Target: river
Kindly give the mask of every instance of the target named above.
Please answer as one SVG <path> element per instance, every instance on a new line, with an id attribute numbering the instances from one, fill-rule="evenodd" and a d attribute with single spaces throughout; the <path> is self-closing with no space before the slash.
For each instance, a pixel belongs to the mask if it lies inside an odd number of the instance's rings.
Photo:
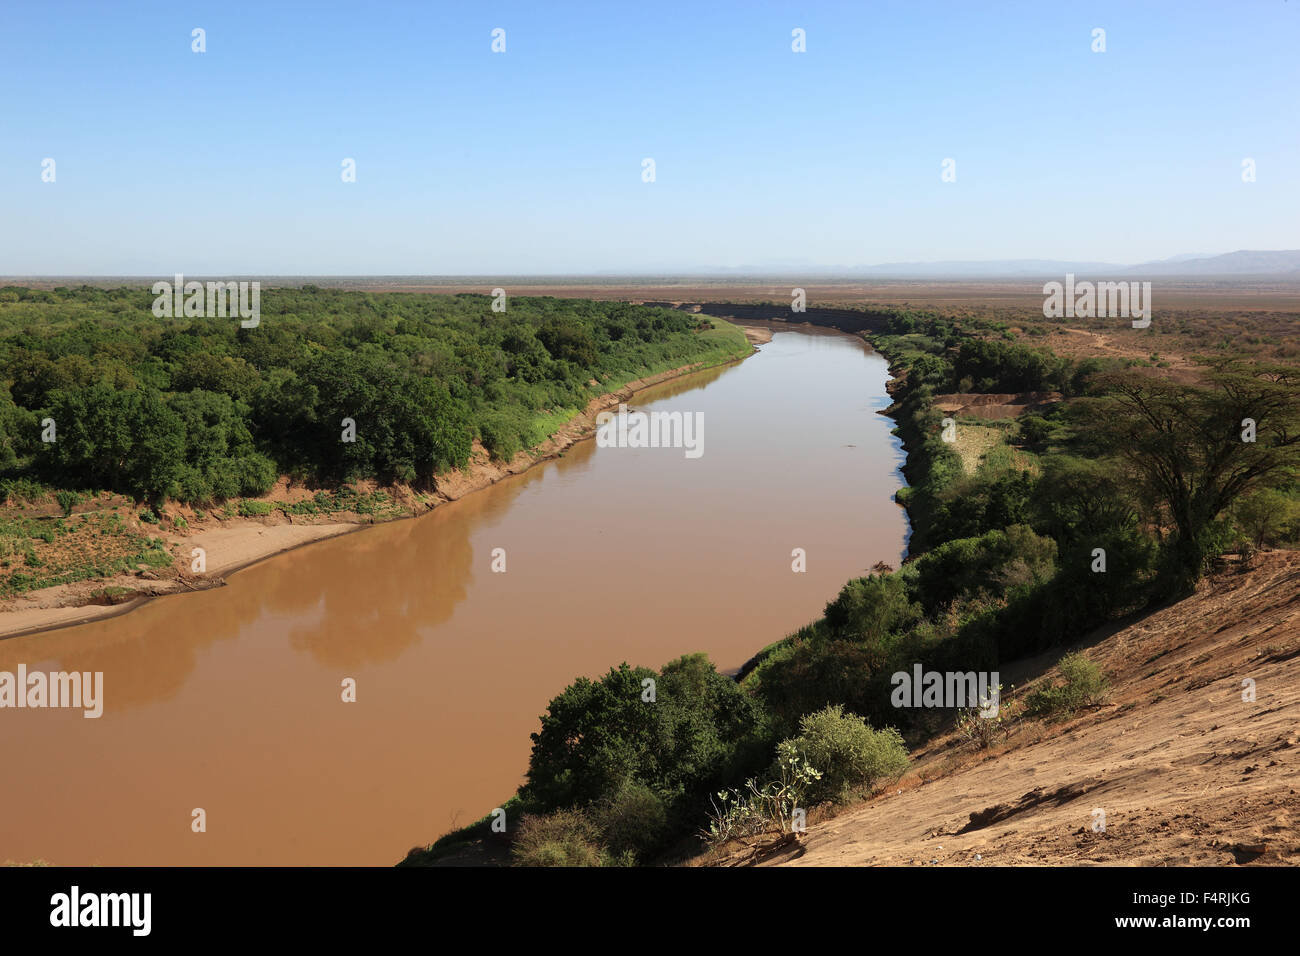
<path id="1" fill-rule="evenodd" d="M 772 341 L 742 363 L 684 377 L 637 394 L 632 409 L 704 414 L 703 455 L 690 459 L 681 449 L 574 446 L 562 457 L 415 519 L 376 526 L 270 558 L 231 576 L 224 588 L 157 599 L 127 614 L 53 632 L 0 641 L 0 670 L 103 672 L 103 716 L 94 720 L 70 710 L 0 710 L 0 861 L 87 865 L 392 865 L 411 848 L 490 813 L 521 784 L 538 719 L 549 700 L 578 675 L 596 677 L 623 661 L 657 668 L 680 654 L 705 650 L 721 669 L 736 669 L 756 651 L 815 618 L 844 582 L 883 560 L 897 567 L 906 544 L 906 518 L 891 496 L 901 486 L 902 452 L 885 416 L 887 363 L 855 337 L 808 327 L 776 328 Z M 794 548 L 806 552 L 806 572 L 792 572 Z M 356 681 L 356 702 L 342 701 L 344 679 Z M 193 810 L 204 810 L 205 832 L 192 830 Z M 505 573 L 492 570 L 497 548 L 505 549 Z"/>

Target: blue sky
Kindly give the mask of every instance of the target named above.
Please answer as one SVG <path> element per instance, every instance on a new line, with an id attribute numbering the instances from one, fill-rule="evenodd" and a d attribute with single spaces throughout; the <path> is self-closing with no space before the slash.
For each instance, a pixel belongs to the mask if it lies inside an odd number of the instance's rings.
<path id="1" fill-rule="evenodd" d="M 1181 253 L 1300 247 L 1300 0 L 1129 2 L 586 3 L 176 2 L 10 4 L 0 27 L 0 274 L 534 274 L 846 266 L 912 260 L 1058 258 L 1137 262 Z M 491 30 L 506 30 L 506 53 L 491 53 Z M 357 182 L 341 182 L 342 159 L 356 159 Z M 206 53 L 190 51 L 194 27 L 206 29 Z M 795 27 L 806 30 L 807 53 L 790 51 Z M 941 182 L 943 159 L 956 159 L 956 183 Z M 1090 50 L 1095 27 L 1106 29 L 1106 53 Z M 656 182 L 642 183 L 642 159 L 656 160 Z M 1257 163 L 1257 182 L 1242 183 L 1241 162 Z M 56 182 L 40 181 L 46 157 L 55 159 Z"/>

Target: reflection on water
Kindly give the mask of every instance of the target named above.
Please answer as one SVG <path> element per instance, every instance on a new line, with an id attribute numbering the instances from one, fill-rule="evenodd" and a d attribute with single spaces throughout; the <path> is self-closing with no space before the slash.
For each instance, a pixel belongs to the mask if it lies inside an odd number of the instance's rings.
<path id="1" fill-rule="evenodd" d="M 898 563 L 906 531 L 903 513 L 892 501 L 902 454 L 879 410 L 887 405 L 885 362 L 850 337 L 783 330 L 751 360 L 671 382 L 636 396 L 630 407 L 704 412 L 705 456 L 686 460 L 680 450 L 573 447 L 562 457 L 415 520 L 379 525 L 275 557 L 231 576 L 226 588 L 158 599 L 129 614 L 69 629 L 0 642 L 0 667 L 104 672 L 104 717 L 86 721 L 78 711 L 0 711 L 0 761 L 23 772 L 6 776 L 0 828 L 0 860 L 88 864 L 391 864 L 414 845 L 487 814 L 521 783 L 532 732 L 549 699 L 580 673 L 595 676 L 621 661 L 658 667 L 679 654 L 705 649 L 722 668 L 736 667 L 757 650 L 817 616 L 845 580 L 881 560 Z M 190 832 L 191 809 L 207 811 L 207 833 Z M 807 551 L 807 574 L 791 573 L 791 550 Z M 492 549 L 506 549 L 507 573 L 491 571 Z M 356 680 L 357 703 L 340 700 L 344 678 Z"/>

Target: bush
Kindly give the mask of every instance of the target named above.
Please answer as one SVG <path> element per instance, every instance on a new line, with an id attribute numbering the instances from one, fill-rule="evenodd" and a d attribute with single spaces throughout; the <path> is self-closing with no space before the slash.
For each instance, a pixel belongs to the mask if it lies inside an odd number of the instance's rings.
<path id="1" fill-rule="evenodd" d="M 517 416 L 501 410 L 495 410 L 484 415 L 479 424 L 479 429 L 483 445 L 492 456 L 503 461 L 509 461 L 525 446 L 521 433 L 522 426 Z"/>
<path id="2" fill-rule="evenodd" d="M 916 605 L 908 601 L 902 577 L 894 574 L 877 575 L 851 580 L 843 587 L 835 600 L 826 605 L 824 613 L 826 624 L 832 634 L 838 637 L 849 637 L 877 642 L 892 632 L 903 630 L 920 620 L 920 610 Z"/>
<path id="3" fill-rule="evenodd" d="M 747 779 L 743 788 L 729 788 L 714 794 L 708 829 L 698 835 L 709 844 L 717 847 L 731 839 L 770 833 L 791 833 L 801 829 L 806 819 L 806 796 L 810 795 L 823 775 L 800 755 L 791 741 L 785 741 L 777 746 L 777 757 L 762 786 L 753 778 Z"/>
<path id="4" fill-rule="evenodd" d="M 644 785 L 633 783 L 593 807 L 592 814 L 604 844 L 613 854 L 622 855 L 630 853 L 639 859 L 643 859 L 663 844 L 667 826 L 667 814 L 665 804 L 654 792 Z"/>
<path id="5" fill-rule="evenodd" d="M 1019 436 L 1021 442 L 1031 448 L 1041 448 L 1045 446 L 1052 433 L 1052 425 L 1040 415 L 1028 414 L 1020 417 L 1018 422 Z"/>
<path id="6" fill-rule="evenodd" d="M 976 598 L 982 593 L 1000 597 L 1015 589 L 1028 589 L 1048 581 L 1056 571 L 1057 543 L 1050 538 L 1038 535 L 1025 525 L 1012 525 L 1003 530 L 994 530 L 977 537 L 959 539 L 945 543 L 911 564 L 912 576 L 909 580 L 909 594 L 931 614 L 940 611 L 951 602 Z"/>
<path id="7" fill-rule="evenodd" d="M 765 657 L 747 678 L 746 685 L 770 716 L 774 731 L 780 736 L 791 736 L 798 733 L 800 719 L 805 715 L 831 704 L 842 705 L 858 713 L 871 713 L 873 700 L 879 699 L 888 707 L 888 693 L 879 694 L 876 685 L 884 676 L 889 657 L 885 650 L 850 641 L 823 639 L 815 635 L 779 646 Z"/>
<path id="8" fill-rule="evenodd" d="M 1109 684 L 1099 666 L 1078 653 L 1070 653 L 1061 658 L 1057 666 L 1063 680 L 1060 684 L 1053 682 L 1029 695 L 1026 701 L 1026 711 L 1031 716 L 1042 718 L 1065 717 L 1082 707 L 1103 703 L 1109 692 Z"/>
<path id="9" fill-rule="evenodd" d="M 762 714 L 758 707 L 729 677 L 718 674 L 704 654 L 685 656 L 666 665 L 660 673 L 623 664 L 595 682 L 582 677 L 551 701 L 533 741 L 525 792 L 544 809 L 593 804 L 619 793 L 632 783 L 644 784 L 670 804 L 670 813 L 702 801 L 705 794 L 727 779 L 735 779 L 762 754 L 768 744 L 762 736 Z M 648 698 L 649 681 L 654 681 L 655 698 Z"/>
<path id="10" fill-rule="evenodd" d="M 56 492 L 56 499 L 65 517 L 70 516 L 73 507 L 81 501 L 81 496 L 75 492 L 67 490 L 60 490 Z"/>
<path id="11" fill-rule="evenodd" d="M 810 793 L 817 798 L 844 801 L 857 789 L 872 789 L 878 783 L 900 777 L 907 769 L 910 760 L 901 736 L 893 727 L 874 731 L 862 717 L 844 711 L 840 705 L 832 705 L 801 719 L 801 734 L 790 742 L 798 754 L 823 774 Z"/>
<path id="12" fill-rule="evenodd" d="M 526 815 L 522 817 L 516 838 L 511 850 L 513 862 L 515 866 L 549 867 L 599 866 L 602 862 L 602 854 L 595 825 L 579 810 L 561 810 L 548 815 Z"/>
<path id="13" fill-rule="evenodd" d="M 988 749 L 1000 735 L 1006 740 L 1019 717 L 1022 707 L 1019 702 L 1003 699 L 1003 689 L 1001 684 L 991 689 L 987 697 L 981 696 L 977 706 L 964 708 L 959 711 L 956 722 L 956 729 L 965 740 L 975 743 L 979 749 Z M 997 706 L 996 713 L 985 715 L 984 709 Z"/>

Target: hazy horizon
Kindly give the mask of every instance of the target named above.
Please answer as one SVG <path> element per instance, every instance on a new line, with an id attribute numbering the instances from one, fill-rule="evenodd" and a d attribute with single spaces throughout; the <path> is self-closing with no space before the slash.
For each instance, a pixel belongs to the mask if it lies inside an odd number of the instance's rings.
<path id="1" fill-rule="evenodd" d="M 250 278 L 347 280 L 352 279 L 413 279 L 447 281 L 471 279 L 498 280 L 668 280 L 677 279 L 730 281 L 804 277 L 810 280 L 917 279 L 958 282 L 975 278 L 1021 280 L 1053 276 L 1063 269 L 1128 271 L 1158 266 L 1182 267 L 1235 254 L 1231 252 L 1220 254 L 1178 254 L 1140 263 L 1071 261 L 1031 258 L 872 263 L 854 267 L 801 267 L 794 263 L 777 264 L 771 267 L 742 266 L 729 269 L 701 267 L 676 270 L 636 271 L 564 271 L 525 273 L 491 272 L 435 273 L 423 272 L 322 272 L 278 273 L 263 271 L 236 273 L 187 272 L 189 278 L 211 278 L 220 275 Z M 1296 267 L 1271 271 L 1231 272 L 1169 272 L 1167 278 L 1184 280 L 1236 278 L 1240 280 L 1290 278 L 1300 281 L 1300 250 L 1237 250 L 1233 252 L 1290 257 Z M 0 274 L 0 281 L 25 280 L 131 280 L 146 282 L 171 278 L 174 273 L 68 273 Z M 1017 271 L 1000 271 L 1013 265 Z"/>

